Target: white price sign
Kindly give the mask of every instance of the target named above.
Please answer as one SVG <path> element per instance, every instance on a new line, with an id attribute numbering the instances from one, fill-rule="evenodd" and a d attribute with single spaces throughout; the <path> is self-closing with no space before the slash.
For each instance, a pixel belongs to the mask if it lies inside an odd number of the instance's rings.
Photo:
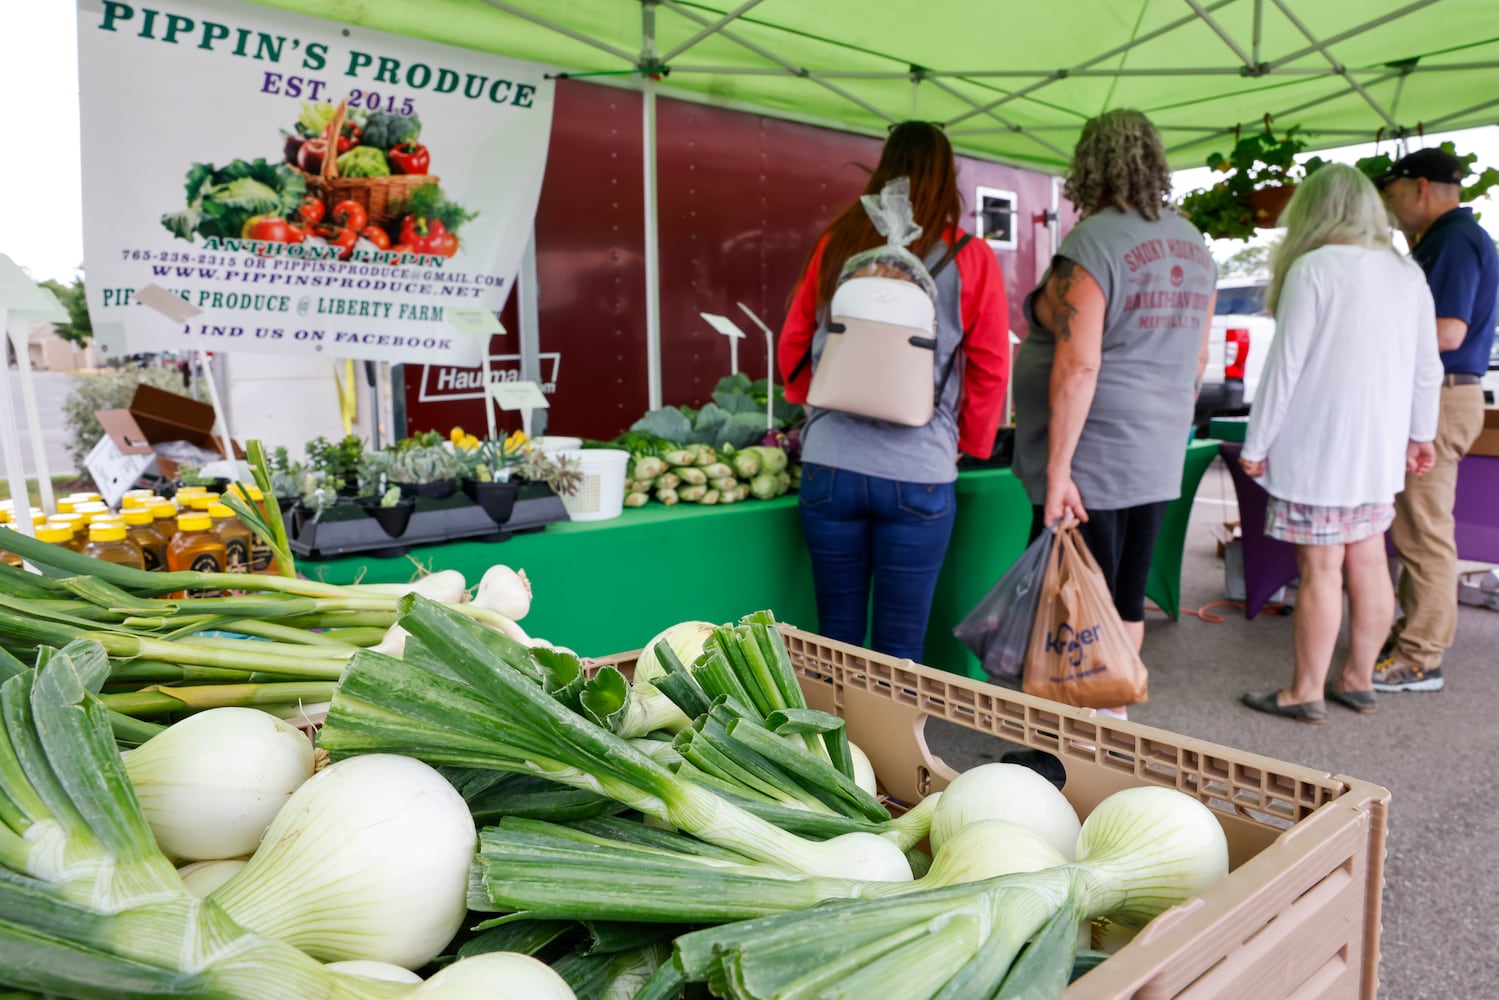
<path id="1" fill-rule="evenodd" d="M 444 316 L 452 327 L 460 333 L 479 336 L 502 335 L 506 332 L 496 313 L 482 308 L 449 306 L 444 308 Z"/>
<path id="2" fill-rule="evenodd" d="M 525 410 L 550 407 L 538 383 L 531 381 L 509 381 L 491 383 L 489 387 L 490 394 L 500 408 L 504 410 Z"/>

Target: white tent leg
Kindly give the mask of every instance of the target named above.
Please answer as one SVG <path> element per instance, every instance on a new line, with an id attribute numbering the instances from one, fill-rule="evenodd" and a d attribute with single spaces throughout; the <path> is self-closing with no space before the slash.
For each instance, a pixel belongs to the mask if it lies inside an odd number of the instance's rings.
<path id="1" fill-rule="evenodd" d="M 34 537 L 34 527 L 29 515 L 30 497 L 27 489 L 11 390 L 8 367 L 0 375 L 0 441 L 13 503 L 12 526 L 26 535 Z M 7 310 L 0 306 L 0 335 L 6 332 Z M 0 350 L 0 360 L 4 359 L 4 352 Z"/>
<path id="2" fill-rule="evenodd" d="M 216 424 L 220 429 L 221 445 L 225 458 L 235 470 L 235 474 L 230 479 L 239 480 L 238 460 L 234 451 L 228 411 L 222 404 L 216 382 L 212 359 L 203 352 L 198 350 L 197 355 L 201 369 L 205 376 L 202 380 L 207 384 L 209 399 L 217 418 Z"/>
<path id="3" fill-rule="evenodd" d="M 515 293 L 518 297 L 520 370 L 522 379 L 543 384 L 546 380 L 541 372 L 539 334 L 539 284 L 538 286 L 535 228 L 533 224 L 521 262 Z M 526 416 L 533 421 L 538 412 L 542 418 L 541 433 L 545 433 L 546 410 L 526 411 Z"/>
<path id="4" fill-rule="evenodd" d="M 657 131 L 656 84 L 648 75 L 644 80 L 643 95 L 643 125 L 644 245 L 646 296 L 646 343 L 648 410 L 662 407 L 660 281 L 659 240 L 657 218 Z"/>
<path id="5" fill-rule="evenodd" d="M 16 327 L 11 333 L 11 340 L 16 346 L 21 401 L 27 424 L 41 507 L 46 511 L 55 512 L 56 508 L 37 403 L 27 341 L 29 324 L 16 320 L 12 320 Z"/>

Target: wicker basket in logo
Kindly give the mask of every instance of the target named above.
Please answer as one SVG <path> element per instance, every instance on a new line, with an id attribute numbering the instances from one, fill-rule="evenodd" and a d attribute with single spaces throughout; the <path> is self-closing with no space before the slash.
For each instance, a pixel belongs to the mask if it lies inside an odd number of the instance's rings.
<path id="1" fill-rule="evenodd" d="M 309 193 L 324 200 L 330 210 L 340 201 L 351 200 L 365 207 L 370 223 L 388 226 L 405 214 L 405 205 L 416 188 L 440 182 L 438 176 L 427 174 L 394 174 L 382 177 L 339 177 L 337 169 L 336 138 L 340 133 L 346 113 L 346 103 L 341 101 L 331 122 L 329 146 L 325 153 L 319 174 L 314 175 L 299 170 L 305 179 Z"/>

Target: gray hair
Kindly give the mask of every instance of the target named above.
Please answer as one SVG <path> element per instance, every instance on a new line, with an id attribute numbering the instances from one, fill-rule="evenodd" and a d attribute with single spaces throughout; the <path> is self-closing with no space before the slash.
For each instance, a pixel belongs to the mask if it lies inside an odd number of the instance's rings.
<path id="1" fill-rule="evenodd" d="M 1332 162 L 1321 167 L 1300 183 L 1280 217 L 1287 233 L 1272 253 L 1270 282 L 1267 295 L 1268 308 L 1273 312 L 1278 304 L 1280 292 L 1290 268 L 1299 257 L 1324 245 L 1339 244 L 1394 251 L 1391 238 L 1389 218 L 1381 197 L 1371 181 L 1356 167 Z"/>
<path id="2" fill-rule="evenodd" d="M 1084 126 L 1074 151 L 1064 189 L 1065 196 L 1085 215 L 1110 205 L 1122 209 L 1134 206 L 1147 220 L 1156 221 L 1170 201 L 1171 173 L 1159 132 L 1143 113 L 1130 109 L 1113 109 L 1089 120 Z"/>

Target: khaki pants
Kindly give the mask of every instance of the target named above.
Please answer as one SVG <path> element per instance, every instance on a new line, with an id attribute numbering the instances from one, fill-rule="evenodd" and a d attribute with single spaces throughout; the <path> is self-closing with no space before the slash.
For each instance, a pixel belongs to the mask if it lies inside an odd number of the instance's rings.
<path id="1" fill-rule="evenodd" d="M 1433 468 L 1422 476 L 1407 475 L 1404 490 L 1395 499 L 1396 515 L 1389 534 L 1403 569 L 1398 586 L 1398 601 L 1405 617 L 1395 628 L 1395 659 L 1428 671 L 1440 667 L 1443 653 L 1454 641 L 1457 623 L 1457 554 L 1453 513 L 1459 460 L 1467 453 L 1483 429 L 1484 405 L 1481 385 L 1443 386 Z"/>

